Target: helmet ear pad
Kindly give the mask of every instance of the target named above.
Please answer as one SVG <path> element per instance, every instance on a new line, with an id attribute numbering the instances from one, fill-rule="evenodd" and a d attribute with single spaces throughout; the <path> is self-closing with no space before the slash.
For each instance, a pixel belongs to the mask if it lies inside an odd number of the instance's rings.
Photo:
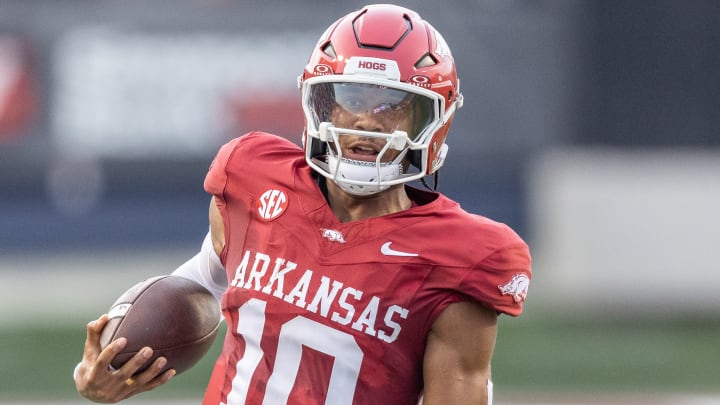
<path id="1" fill-rule="evenodd" d="M 449 128 L 451 122 L 448 122 L 436 131 L 429 143 L 427 156 L 426 175 L 434 174 L 443 164 L 447 153 L 448 146 L 445 143 Z M 417 156 L 418 163 L 420 163 L 421 157 L 420 151 L 413 151 Z"/>

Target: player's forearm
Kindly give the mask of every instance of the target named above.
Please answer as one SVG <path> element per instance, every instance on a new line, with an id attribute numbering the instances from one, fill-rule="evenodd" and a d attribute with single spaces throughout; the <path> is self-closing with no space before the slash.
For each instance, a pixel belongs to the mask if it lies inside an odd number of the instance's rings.
<path id="1" fill-rule="evenodd" d="M 471 383 L 469 384 L 465 382 L 456 384 L 456 387 L 447 386 L 441 391 L 426 391 L 418 405 L 492 405 L 493 399 L 493 384 L 491 380 L 482 378 L 485 382 Z"/>

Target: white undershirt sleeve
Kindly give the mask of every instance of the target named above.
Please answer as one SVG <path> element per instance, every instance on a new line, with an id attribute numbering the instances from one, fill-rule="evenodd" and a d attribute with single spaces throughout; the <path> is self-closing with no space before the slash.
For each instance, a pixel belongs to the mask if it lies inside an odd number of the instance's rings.
<path id="1" fill-rule="evenodd" d="M 219 302 L 222 295 L 227 288 L 227 278 L 224 267 L 213 246 L 210 232 L 208 232 L 202 244 L 200 252 L 173 271 L 172 275 L 184 277 L 194 281 L 202 285 L 210 291 Z"/>
<path id="2" fill-rule="evenodd" d="M 492 405 L 493 401 L 493 384 L 491 380 L 489 379 L 488 378 L 487 385 L 487 405 Z"/>

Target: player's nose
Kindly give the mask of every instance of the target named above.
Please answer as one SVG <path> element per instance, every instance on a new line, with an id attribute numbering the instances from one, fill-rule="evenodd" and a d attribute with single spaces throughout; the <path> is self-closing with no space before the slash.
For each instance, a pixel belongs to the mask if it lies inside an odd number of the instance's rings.
<path id="1" fill-rule="evenodd" d="M 378 118 L 373 114 L 369 112 L 357 114 L 353 125 L 353 129 L 365 131 L 376 132 L 385 132 L 388 130 Z"/>

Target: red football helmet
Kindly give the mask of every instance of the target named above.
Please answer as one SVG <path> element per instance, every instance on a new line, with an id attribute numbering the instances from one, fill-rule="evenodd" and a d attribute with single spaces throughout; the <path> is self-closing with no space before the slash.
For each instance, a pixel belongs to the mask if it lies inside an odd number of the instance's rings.
<path id="1" fill-rule="evenodd" d="M 320 38 L 299 80 L 306 123 L 303 141 L 307 163 L 316 171 L 335 182 L 346 191 L 358 195 L 368 195 L 384 190 L 392 185 L 420 179 L 437 171 L 443 164 L 447 151 L 445 140 L 455 111 L 463 105 L 454 60 L 443 37 L 414 11 L 394 5 L 371 5 L 343 17 L 331 25 Z M 386 139 L 372 159 L 359 160 L 344 157 L 340 145 L 341 136 L 355 136 Z M 337 118 L 338 114 L 366 115 L 381 124 L 359 127 Z"/>

